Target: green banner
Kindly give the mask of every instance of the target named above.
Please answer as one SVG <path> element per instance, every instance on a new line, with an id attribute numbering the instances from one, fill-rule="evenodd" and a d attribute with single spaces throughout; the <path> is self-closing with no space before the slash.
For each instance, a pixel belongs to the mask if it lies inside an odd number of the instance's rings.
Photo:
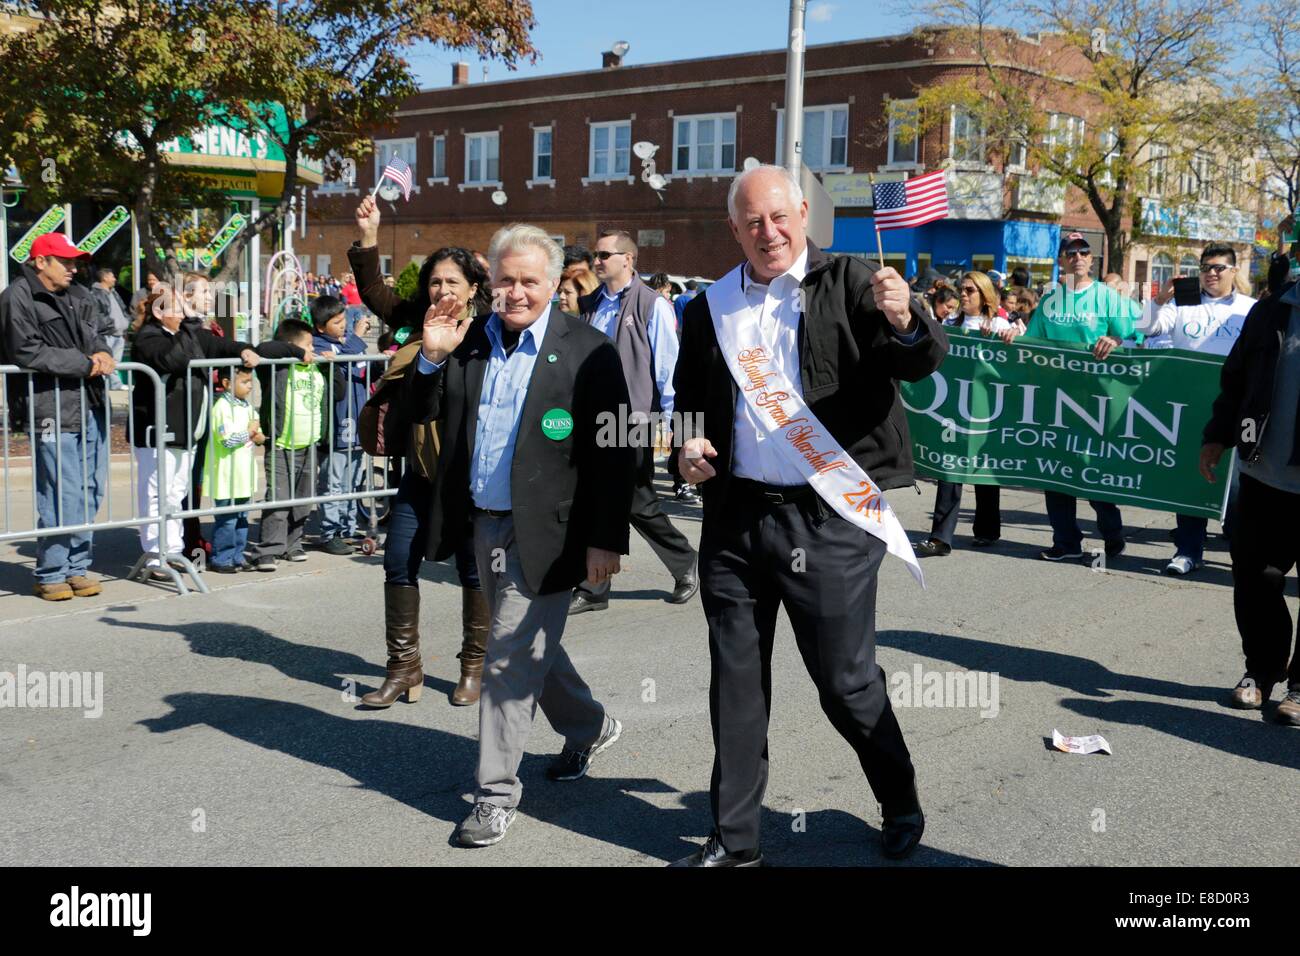
<path id="1" fill-rule="evenodd" d="M 10 253 L 11 257 L 20 264 L 26 262 L 30 255 L 30 249 L 36 239 L 54 229 L 64 221 L 65 209 L 63 205 L 56 205 L 49 208 L 13 247 Z"/>
<path id="2" fill-rule="evenodd" d="M 1181 350 L 1116 350 L 1100 362 L 1088 351 L 1021 337 L 1010 346 L 976 332 L 948 331 L 951 349 L 938 372 L 923 381 L 901 385 L 912 437 L 916 471 L 922 476 L 964 483 L 1051 489 L 1084 498 L 1207 517 L 1219 517 L 1226 492 L 1226 463 L 1219 466 L 1219 482 L 1208 484 L 1198 471 L 1201 436 L 1217 394 L 1223 357 Z"/>
<path id="3" fill-rule="evenodd" d="M 207 248 L 198 252 L 199 259 L 204 267 L 210 268 L 219 256 L 229 245 L 240 231 L 244 228 L 248 221 L 242 213 L 235 212 L 227 221 L 208 244 Z"/>

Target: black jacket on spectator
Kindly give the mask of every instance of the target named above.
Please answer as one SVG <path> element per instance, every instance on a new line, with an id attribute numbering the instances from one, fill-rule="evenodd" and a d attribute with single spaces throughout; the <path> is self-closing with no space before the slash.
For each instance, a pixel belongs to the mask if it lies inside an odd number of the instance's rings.
<path id="1" fill-rule="evenodd" d="M 206 436 L 209 376 L 212 370 L 207 368 L 191 368 L 189 363 L 194 360 L 224 358 L 235 358 L 252 345 L 223 339 L 204 329 L 185 323 L 172 335 L 157 319 L 149 319 L 141 328 L 133 342 L 133 359 L 155 370 L 163 381 L 168 446 L 182 449 Z M 155 390 L 152 378 L 143 373 L 133 376 L 130 440 L 134 447 L 156 447 Z M 275 341 L 260 344 L 254 350 L 264 358 L 302 358 L 302 349 Z M 193 434 L 201 422 L 204 428 Z"/>
<path id="2" fill-rule="evenodd" d="M 1242 461 L 1251 461 L 1256 457 L 1259 445 L 1271 413 L 1275 374 L 1292 309 L 1300 299 L 1300 284 L 1291 281 L 1278 292 L 1260 300 L 1252 307 L 1245 320 L 1240 334 L 1227 357 L 1221 370 L 1220 393 L 1214 402 L 1211 417 L 1203 432 L 1203 441 L 1237 449 Z M 1300 434 L 1297 435 L 1290 464 L 1300 464 Z M 1297 416 L 1297 432 L 1300 433 L 1300 416 Z"/>
<path id="3" fill-rule="evenodd" d="M 33 417 L 39 431 L 44 421 L 57 421 L 61 432 L 81 431 L 81 384 L 86 383 L 87 413 L 106 405 L 104 376 L 87 380 L 93 364 L 89 355 L 98 352 L 112 353 L 106 337 L 113 335 L 112 322 L 104 318 L 93 296 L 75 281 L 67 289 L 53 294 L 41 284 L 34 267 L 24 262 L 18 274 L 0 296 L 0 364 L 12 364 L 42 373 L 32 377 Z M 27 376 L 8 376 L 9 394 L 25 404 L 28 389 Z M 56 410 L 56 382 L 58 386 L 58 401 Z"/>
<path id="4" fill-rule="evenodd" d="M 895 336 L 885 315 L 875 307 L 871 277 L 878 267 L 852 256 L 829 257 L 809 242 L 805 277 L 800 285 L 806 293 L 807 309 L 799 325 L 799 352 L 802 395 L 810 410 L 883 491 L 914 483 L 911 441 L 905 411 L 901 403 L 898 380 L 920 381 L 938 369 L 948 350 L 948 337 L 917 297 L 911 296 L 911 313 L 921 324 L 922 332 L 914 344 L 906 345 Z M 734 426 L 738 389 L 717 342 L 706 292 L 693 298 L 684 311 L 681 347 L 674 377 L 674 413 L 683 416 L 703 414 L 704 435 L 719 454 L 708 461 L 717 474 L 699 486 L 707 513 L 724 501 L 732 465 Z M 680 475 L 680 446 L 676 438 L 669 469 Z"/>

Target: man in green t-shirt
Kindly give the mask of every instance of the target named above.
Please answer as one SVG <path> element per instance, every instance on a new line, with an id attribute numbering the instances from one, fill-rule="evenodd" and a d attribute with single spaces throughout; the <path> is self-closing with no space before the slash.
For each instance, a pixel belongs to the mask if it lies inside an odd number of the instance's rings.
<path id="1" fill-rule="evenodd" d="M 1063 239 L 1060 249 L 1060 283 L 1044 295 L 1034 310 L 1023 334 L 1053 343 L 1089 348 L 1097 360 L 1103 360 L 1126 339 L 1132 336 L 1140 313 L 1138 304 L 1091 277 L 1092 253 L 1088 242 L 1081 233 L 1072 232 Z M 1082 557 L 1082 533 L 1076 517 L 1077 497 L 1065 493 L 1045 490 L 1046 507 L 1053 532 L 1053 546 L 1040 554 L 1043 559 L 1057 561 Z M 1108 557 L 1117 557 L 1125 548 L 1121 513 L 1118 507 L 1111 502 L 1091 501 Z M 1001 335 L 1008 344 L 1020 334 L 1014 326 Z"/>

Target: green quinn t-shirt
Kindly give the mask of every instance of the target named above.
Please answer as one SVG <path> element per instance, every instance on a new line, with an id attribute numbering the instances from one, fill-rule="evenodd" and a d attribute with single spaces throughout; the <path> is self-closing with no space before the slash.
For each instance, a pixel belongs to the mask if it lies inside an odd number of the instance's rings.
<path id="1" fill-rule="evenodd" d="M 325 387 L 324 377 L 316 366 L 304 364 L 296 364 L 290 367 L 287 378 L 284 405 L 284 422 L 275 443 L 280 447 L 290 449 L 302 449 L 317 443 L 322 436 L 322 409 Z"/>
<path id="2" fill-rule="evenodd" d="M 1101 282 L 1095 281 L 1080 291 L 1072 291 L 1063 283 L 1048 291 L 1034 309 L 1024 334 L 1063 344 L 1072 344 L 1090 348 L 1104 335 L 1123 340 L 1133 337 L 1140 310 L 1138 304 Z"/>

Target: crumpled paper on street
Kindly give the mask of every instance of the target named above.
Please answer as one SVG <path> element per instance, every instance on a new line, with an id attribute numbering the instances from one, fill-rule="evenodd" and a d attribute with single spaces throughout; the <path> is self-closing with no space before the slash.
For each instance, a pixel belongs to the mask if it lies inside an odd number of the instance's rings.
<path id="1" fill-rule="evenodd" d="M 1106 739 L 1100 735 L 1076 736 L 1066 736 L 1054 729 L 1052 736 L 1052 742 L 1055 749 L 1063 752 L 1081 754 L 1089 754 L 1097 752 L 1103 752 L 1109 755 L 1113 755 L 1113 751 Z"/>

